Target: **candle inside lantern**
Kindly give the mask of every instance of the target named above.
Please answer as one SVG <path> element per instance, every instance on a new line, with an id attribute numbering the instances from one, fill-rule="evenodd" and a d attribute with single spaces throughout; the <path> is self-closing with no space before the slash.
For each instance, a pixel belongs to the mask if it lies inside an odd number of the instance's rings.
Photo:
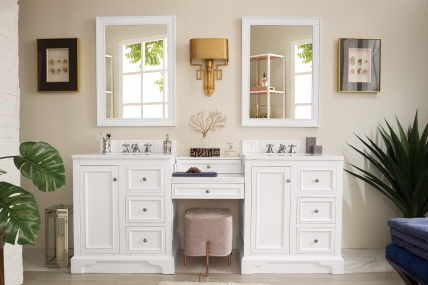
<path id="1" fill-rule="evenodd" d="M 57 235 L 56 238 L 56 261 L 59 262 L 65 262 L 65 236 L 63 235 Z"/>

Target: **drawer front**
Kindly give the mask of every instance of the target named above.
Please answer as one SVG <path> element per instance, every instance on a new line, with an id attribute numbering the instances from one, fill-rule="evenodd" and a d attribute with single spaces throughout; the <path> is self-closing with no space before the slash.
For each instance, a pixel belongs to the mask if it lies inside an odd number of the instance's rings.
<path id="1" fill-rule="evenodd" d="M 126 222 L 164 222 L 164 197 L 144 197 L 126 196 Z"/>
<path id="2" fill-rule="evenodd" d="M 297 228 L 297 253 L 334 253 L 334 235 L 335 229 L 331 228 L 316 228 L 318 229 L 310 228 Z"/>
<path id="3" fill-rule="evenodd" d="M 163 180 L 163 166 L 126 166 L 126 192 L 143 193 L 164 193 Z"/>
<path id="4" fill-rule="evenodd" d="M 244 184 L 172 184 L 172 198 L 175 199 L 244 199 Z"/>
<path id="5" fill-rule="evenodd" d="M 312 168 L 308 167 L 299 168 L 299 193 L 336 193 L 336 175 L 335 168 L 326 168 L 316 167 Z"/>
<path id="6" fill-rule="evenodd" d="M 335 223 L 335 198 L 298 198 L 298 206 L 297 223 Z"/>
<path id="7" fill-rule="evenodd" d="M 127 239 L 127 253 L 165 253 L 165 227 L 126 227 Z"/>
<path id="8" fill-rule="evenodd" d="M 183 172 L 187 171 L 191 167 L 196 167 L 203 172 L 231 173 L 241 173 L 241 159 L 234 160 L 236 159 L 230 160 L 218 160 L 202 159 L 204 160 L 197 159 L 192 160 L 177 160 L 177 167 L 176 172 Z"/>

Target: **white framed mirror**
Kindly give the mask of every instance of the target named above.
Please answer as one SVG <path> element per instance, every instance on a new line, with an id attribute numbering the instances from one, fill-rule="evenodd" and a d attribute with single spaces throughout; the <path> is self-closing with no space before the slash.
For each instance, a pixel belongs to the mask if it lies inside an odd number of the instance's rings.
<path id="1" fill-rule="evenodd" d="M 266 127 L 319 127 L 319 121 L 320 43 L 321 18 L 262 17 L 242 17 L 242 77 L 241 126 Z"/>
<path id="2" fill-rule="evenodd" d="M 96 17 L 96 67 L 97 89 L 97 126 L 176 126 L 175 103 L 176 99 L 175 80 L 176 49 L 175 16 L 119 16 L 115 17 Z"/>

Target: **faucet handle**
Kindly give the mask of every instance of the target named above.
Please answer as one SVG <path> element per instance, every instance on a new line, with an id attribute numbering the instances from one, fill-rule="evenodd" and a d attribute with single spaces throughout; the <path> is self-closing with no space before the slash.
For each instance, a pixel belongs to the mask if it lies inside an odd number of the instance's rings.
<path id="1" fill-rule="evenodd" d="M 135 143 L 131 145 L 131 149 L 132 149 L 134 153 L 139 153 L 140 151 L 139 147 L 137 143 Z"/>
<path id="2" fill-rule="evenodd" d="M 127 148 L 131 145 L 127 143 L 122 144 L 123 148 L 124 146 L 123 152 L 126 153 L 124 152 L 129 153 L 129 149 Z"/>
<path id="3" fill-rule="evenodd" d="M 271 148 L 275 145 L 271 144 L 267 144 L 266 146 L 268 147 L 267 153 L 273 153 L 273 149 Z"/>
<path id="4" fill-rule="evenodd" d="M 144 151 L 144 153 L 148 153 L 151 152 L 150 147 L 151 146 L 153 145 L 149 143 L 144 144 L 145 148 L 146 147 Z"/>

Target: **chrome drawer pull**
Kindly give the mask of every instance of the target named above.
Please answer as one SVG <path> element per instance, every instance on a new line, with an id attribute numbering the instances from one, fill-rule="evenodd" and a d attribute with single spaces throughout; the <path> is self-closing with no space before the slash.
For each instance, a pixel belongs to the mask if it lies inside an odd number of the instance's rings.
<path id="1" fill-rule="evenodd" d="M 314 212 L 317 213 L 320 211 L 317 209 L 315 209 Z"/>
<path id="2" fill-rule="evenodd" d="M 211 192 L 209 191 L 211 190 L 207 189 L 206 192 L 208 194 Z"/>
<path id="3" fill-rule="evenodd" d="M 147 212 L 147 208 L 143 208 L 143 212 Z"/>
<path id="4" fill-rule="evenodd" d="M 116 183 L 117 179 L 116 176 L 115 178 L 114 176 L 113 181 L 115 181 Z"/>
<path id="5" fill-rule="evenodd" d="M 291 183 L 291 179 L 290 179 L 285 180 L 289 183 L 290 181 Z"/>
<path id="6" fill-rule="evenodd" d="M 318 243 L 318 239 L 316 239 L 315 238 L 314 243 Z"/>
<path id="7" fill-rule="evenodd" d="M 142 180 L 144 181 L 147 181 L 147 178 L 145 177 L 144 176 Z"/>
<path id="8" fill-rule="evenodd" d="M 144 239 L 143 242 L 146 243 L 147 243 L 147 239 Z"/>
<path id="9" fill-rule="evenodd" d="M 209 165 L 207 165 L 207 168 L 211 168 L 211 166 Z"/>
<path id="10" fill-rule="evenodd" d="M 318 184 L 319 180 L 320 179 L 315 179 L 315 183 L 316 181 Z"/>

